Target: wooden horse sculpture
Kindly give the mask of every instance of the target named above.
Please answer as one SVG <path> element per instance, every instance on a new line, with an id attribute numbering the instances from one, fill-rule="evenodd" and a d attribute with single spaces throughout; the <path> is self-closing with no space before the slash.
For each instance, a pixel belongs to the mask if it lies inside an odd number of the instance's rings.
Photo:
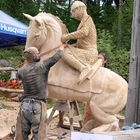
<path id="1" fill-rule="evenodd" d="M 48 90 L 47 90 L 49 98 L 53 98 L 67 100 L 76 100 L 88 103 L 92 114 L 92 120 L 97 125 L 93 125 L 91 129 L 94 131 L 110 131 L 119 129 L 119 121 L 115 115 L 121 111 L 124 107 L 126 105 L 128 89 L 128 85 L 126 81 L 120 76 L 107 68 L 101 67 L 98 70 L 91 80 L 86 79 L 82 84 L 78 85 L 77 80 L 79 76 L 79 72 L 72 68 L 64 62 L 63 57 L 51 68 L 49 73 L 48 84 Z M 41 60 L 46 59 L 54 54 L 55 50 L 62 44 L 61 39 L 62 34 L 67 32 L 67 28 L 59 18 L 51 14 L 47 13 L 40 13 L 34 17 L 27 14 L 23 14 L 30 20 L 30 24 L 27 32 L 27 36 L 26 47 L 37 47 L 41 54 Z"/>

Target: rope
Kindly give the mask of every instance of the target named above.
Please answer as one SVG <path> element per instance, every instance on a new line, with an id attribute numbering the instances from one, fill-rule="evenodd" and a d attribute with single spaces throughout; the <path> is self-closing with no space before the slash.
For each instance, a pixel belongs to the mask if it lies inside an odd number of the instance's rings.
<path id="1" fill-rule="evenodd" d="M 59 48 L 62 44 L 59 45 L 55 48 L 51 50 L 44 52 L 40 54 L 40 57 L 50 53 Z"/>

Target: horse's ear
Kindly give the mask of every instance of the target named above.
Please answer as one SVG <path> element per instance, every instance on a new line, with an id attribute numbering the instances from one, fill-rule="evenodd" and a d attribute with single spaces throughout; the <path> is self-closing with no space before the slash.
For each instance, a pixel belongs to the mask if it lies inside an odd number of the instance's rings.
<path id="1" fill-rule="evenodd" d="M 42 23 L 40 19 L 35 19 L 35 21 L 39 26 L 43 25 L 40 23 Z"/>
<path id="2" fill-rule="evenodd" d="M 23 13 L 24 16 L 31 21 L 32 21 L 34 17 L 31 16 L 31 15 Z"/>

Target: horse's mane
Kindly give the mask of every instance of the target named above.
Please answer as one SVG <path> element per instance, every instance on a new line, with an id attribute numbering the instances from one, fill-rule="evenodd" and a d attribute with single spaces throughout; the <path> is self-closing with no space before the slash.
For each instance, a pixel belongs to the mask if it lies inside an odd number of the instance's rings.
<path id="1" fill-rule="evenodd" d="M 58 16 L 53 16 L 55 15 L 49 14 L 56 20 L 56 22 L 57 20 L 60 25 L 62 29 L 62 33 L 65 34 L 63 33 L 68 33 L 69 32 L 66 26 L 63 22 Z"/>
<path id="2" fill-rule="evenodd" d="M 62 34 L 68 33 L 69 32 L 66 26 L 61 19 L 57 16 L 55 16 L 50 13 L 40 12 L 42 13 L 40 13 L 36 16 L 45 16 L 43 17 L 48 16 L 49 16 L 56 20 L 60 26 L 62 30 Z"/>

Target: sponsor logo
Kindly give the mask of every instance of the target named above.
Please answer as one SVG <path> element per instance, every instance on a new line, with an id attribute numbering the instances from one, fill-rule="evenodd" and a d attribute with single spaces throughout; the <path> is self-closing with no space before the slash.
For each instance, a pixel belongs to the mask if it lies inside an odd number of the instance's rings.
<path id="1" fill-rule="evenodd" d="M 5 24 L 0 23 L 0 30 L 1 30 L 13 33 L 16 35 L 17 34 L 26 35 L 27 33 L 26 29 L 18 28 L 13 26 L 9 26 Z"/>

